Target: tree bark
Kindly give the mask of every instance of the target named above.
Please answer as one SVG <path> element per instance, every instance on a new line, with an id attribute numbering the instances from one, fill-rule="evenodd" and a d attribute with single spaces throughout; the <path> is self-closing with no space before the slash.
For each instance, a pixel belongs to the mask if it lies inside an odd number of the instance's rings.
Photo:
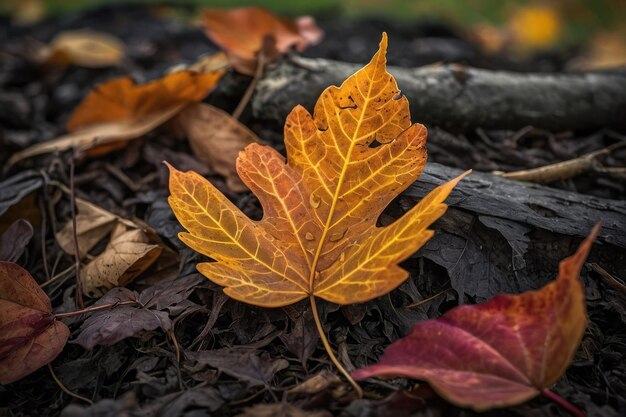
<path id="1" fill-rule="evenodd" d="M 573 253 L 583 237 L 587 236 L 594 224 L 601 222 L 602 229 L 589 258 L 589 262 L 595 262 L 622 279 L 626 266 L 626 202 L 606 199 L 554 189 L 535 184 L 514 181 L 484 173 L 472 173 L 460 182 L 447 200 L 450 209 L 435 225 L 436 235 L 418 254 L 446 269 L 451 285 L 461 296 L 465 294 L 475 300 L 484 300 L 500 293 L 516 293 L 539 288 L 557 276 L 559 262 Z M 463 171 L 430 162 L 426 167 L 419 180 L 410 186 L 401 196 L 400 205 L 406 211 L 436 186 L 458 175 Z"/>
<path id="2" fill-rule="evenodd" d="M 409 68 L 390 67 L 389 71 L 396 77 L 399 87 L 409 100 L 413 116 L 417 121 L 431 125 L 437 125 L 453 131 L 467 131 L 475 128 L 515 130 L 529 125 L 553 131 L 580 129 L 611 128 L 626 129 L 626 70 L 556 74 L 542 73 L 518 73 L 477 69 L 455 64 Z M 300 104 L 311 110 L 320 94 L 327 86 L 339 84 L 359 69 L 360 65 L 321 59 L 310 59 L 294 56 L 275 64 L 258 83 L 253 101 L 253 114 L 259 118 L 283 121 L 294 106 Z"/>

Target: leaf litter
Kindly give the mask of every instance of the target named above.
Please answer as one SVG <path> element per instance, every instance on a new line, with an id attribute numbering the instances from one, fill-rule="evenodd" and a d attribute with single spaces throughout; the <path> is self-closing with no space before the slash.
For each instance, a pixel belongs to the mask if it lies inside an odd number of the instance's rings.
<path id="1" fill-rule="evenodd" d="M 323 382 L 306 390 L 307 396 L 291 393 L 279 403 L 283 391 L 314 380 L 320 371 L 330 371 L 324 351 L 312 341 L 307 348 L 289 343 L 285 335 L 309 334 L 311 320 L 285 308 L 269 309 L 248 306 L 222 298 L 221 289 L 196 274 L 189 276 L 195 263 L 209 261 L 177 243 L 181 272 L 190 279 L 184 288 L 176 286 L 176 272 L 159 277 L 151 272 L 140 276 L 125 289 L 116 289 L 98 305 L 106 308 L 86 315 L 62 318 L 74 332 L 73 341 L 84 330 L 93 344 L 89 352 L 71 343 L 51 365 L 58 378 L 72 390 L 96 401 L 92 408 L 83 408 L 79 399 L 62 413 L 85 415 L 92 412 L 183 415 L 214 413 L 229 415 L 264 412 L 303 415 L 329 410 L 330 415 L 399 414 L 399 410 L 422 410 L 456 416 L 463 411 L 439 401 L 425 387 L 403 390 L 394 395 L 390 389 L 409 388 L 408 382 L 395 380 L 366 386 L 368 394 L 386 398 L 351 401 L 349 387 L 341 381 Z M 234 193 L 219 172 L 199 166 L 186 142 L 172 141 L 168 124 L 127 145 L 123 152 L 111 150 L 90 160 L 77 161 L 76 191 L 79 198 L 107 211 L 115 207 L 115 216 L 127 219 L 141 218 L 156 229 L 166 246 L 175 244 L 180 227 L 165 202 L 165 178 L 160 160 L 179 161 L 174 166 L 199 171 L 251 218 L 259 219 L 262 211 L 246 193 Z M 472 304 L 503 290 L 493 285 L 474 298 L 471 275 L 467 277 L 466 296 L 449 291 L 423 305 L 407 307 L 447 289 L 447 272 L 429 259 L 411 258 L 400 265 L 411 273 L 411 278 L 387 296 L 365 303 L 362 309 L 343 308 L 321 301 L 318 309 L 340 358 L 349 358 L 358 368 L 376 361 L 383 348 L 406 334 L 411 325 L 424 318 L 435 318 L 460 301 Z M 591 324 L 573 366 L 553 390 L 586 409 L 590 415 L 610 414 L 615 406 L 615 393 L 598 387 L 620 388 L 619 377 L 610 369 L 619 369 L 619 356 L 603 337 L 610 334 L 612 347 L 623 343 L 614 317 L 620 317 L 620 303 L 584 268 Z M 17 188 L 2 188 L 12 194 L 6 209 L 15 213 L 15 202 L 22 204 L 17 214 L 29 207 L 37 207 L 43 194 L 54 201 L 52 212 L 44 201 L 48 276 L 42 268 L 42 257 L 32 258 L 41 249 L 40 210 L 33 224 L 34 235 L 18 261 L 29 269 L 41 284 L 54 279 L 46 288 L 57 311 L 72 311 L 74 276 L 57 274 L 72 264 L 72 252 L 63 255 L 52 234 L 68 219 L 67 196 L 57 184 L 67 182 L 67 154 L 60 153 L 19 163 L 39 169 L 54 160 L 45 177 L 38 172 L 31 173 L 32 184 L 19 180 Z M 171 26 L 150 25 L 147 12 L 135 14 L 129 37 L 122 35 L 131 61 L 140 57 L 149 80 L 164 73 L 162 64 L 156 72 L 150 49 L 137 50 L 136 30 L 143 45 L 159 45 L 158 60 L 173 65 L 171 44 L 194 45 L 195 51 L 213 52 L 201 36 L 182 39 Z M 479 233 L 483 242 L 500 235 L 491 254 L 503 243 L 518 253 L 516 266 L 537 265 L 538 273 L 512 292 L 540 288 L 557 266 L 541 264 L 541 247 L 536 243 L 537 230 L 511 231 L 506 226 L 487 221 L 471 233 Z M 253 357 L 280 364 L 287 359 L 289 367 L 277 369 L 267 386 L 247 383 L 206 364 L 200 368 L 185 356 L 187 352 L 239 352 L 247 347 Z M 45 368 L 20 381 L 0 389 L 0 397 L 11 395 L 11 403 L 31 401 L 47 409 L 50 402 L 29 392 L 61 392 Z M 263 123 L 244 113 L 240 121 L 280 150 L 281 138 Z M 543 402 L 535 400 L 525 405 L 504 410 L 511 415 L 525 415 L 529 411 L 549 416 L 553 410 Z M 70 79 L 84 90 L 104 80 L 91 77 L 79 82 L 75 70 L 67 67 L 68 79 L 58 84 L 67 87 Z M 82 257 L 86 263 L 103 252 L 111 239 L 105 233 Z M 371 50 L 381 30 L 372 31 L 368 41 L 369 25 L 359 25 L 360 41 Z M 554 242 L 564 259 L 577 242 L 562 238 Z M 207 99 L 212 105 L 228 109 L 237 103 L 224 104 L 220 82 L 217 93 Z M 72 400 L 64 393 L 63 400 L 52 409 L 56 414 Z M 398 218 L 402 210 L 388 211 L 384 225 Z M 5 137 L 14 150 L 18 139 L 10 129 Z M 95 331 L 110 322 L 111 339 Z M 200 54 L 190 55 L 184 47 L 179 52 L 192 64 Z M 602 251 L 611 248 L 601 248 L 591 255 L 594 262 L 603 262 Z M 393 35 L 393 50 L 403 50 L 401 37 Z M 514 243 L 520 233 L 528 239 L 527 248 Z M 322 49 L 331 53 L 335 36 L 334 32 Z M 468 260 L 462 258 L 456 266 L 451 258 L 450 268 L 463 268 Z M 458 210 L 454 208 L 435 227 L 439 235 L 441 222 Z M 98 318 L 89 329 L 83 325 L 92 317 Z M 404 202 L 406 210 L 415 205 L 411 197 Z M 75 382 L 89 375 L 89 386 Z M 297 311 L 307 311 L 301 303 L 292 306 Z M 410 59 L 391 53 L 390 60 Z M 442 146 L 430 138 L 428 148 Z M 119 167 L 114 176 L 105 165 Z M 430 154 L 440 161 L 441 150 Z M 491 258 L 497 264 L 504 264 L 503 258 Z M 458 226 L 448 225 L 449 230 L 458 233 Z M 620 277 L 609 265 L 607 273 Z M 156 35 L 146 40 L 146 29 Z M 140 317 L 135 328 L 130 317 Z M 488 155 L 496 161 L 507 156 Z M 162 279 L 171 292 L 158 285 Z M 368 57 L 363 53 L 357 62 L 364 62 Z M 344 51 L 347 61 L 354 51 Z M 116 344 L 98 345 L 116 339 Z M 448 155 L 448 161 L 462 156 Z M 274 403 L 267 406 L 255 405 L 263 402 Z M 110 79 L 120 74 L 108 72 Z M 194 340 L 203 332 L 202 341 Z"/>

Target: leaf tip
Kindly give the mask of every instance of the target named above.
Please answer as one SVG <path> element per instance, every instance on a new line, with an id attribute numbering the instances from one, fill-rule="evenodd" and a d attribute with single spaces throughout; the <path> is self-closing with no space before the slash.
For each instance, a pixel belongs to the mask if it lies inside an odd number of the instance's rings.
<path id="1" fill-rule="evenodd" d="M 388 37 L 387 33 L 383 31 L 382 33 L 381 40 L 379 46 L 380 50 L 384 52 L 386 52 L 388 44 Z"/>
<path id="2" fill-rule="evenodd" d="M 469 169 L 464 172 L 449 182 L 452 188 L 456 187 L 457 184 L 464 178 L 468 175 L 472 173 L 472 169 Z"/>
<path id="3" fill-rule="evenodd" d="M 164 160 L 162 162 L 168 169 L 170 173 L 170 174 L 179 172 L 176 168 L 172 166 L 169 162 Z"/>

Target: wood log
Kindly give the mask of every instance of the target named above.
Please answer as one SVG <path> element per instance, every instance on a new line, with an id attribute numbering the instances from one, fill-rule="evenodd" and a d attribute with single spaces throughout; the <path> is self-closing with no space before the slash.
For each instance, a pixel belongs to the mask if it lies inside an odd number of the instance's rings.
<path id="1" fill-rule="evenodd" d="M 483 300 L 499 293 L 515 293 L 538 288 L 555 277 L 558 270 L 558 262 L 573 253 L 577 245 L 596 223 L 601 222 L 602 229 L 589 259 L 619 277 L 626 268 L 626 202 L 606 199 L 550 188 L 535 184 L 514 181 L 484 173 L 473 173 L 460 182 L 448 199 L 450 210 L 435 224 L 436 235 L 418 254 L 445 268 L 454 289 L 476 300 Z M 407 210 L 436 186 L 458 175 L 463 171 L 429 162 L 420 178 L 403 193 L 401 207 Z"/>
<path id="2" fill-rule="evenodd" d="M 390 67 L 389 71 L 396 77 L 399 87 L 408 98 L 413 116 L 417 121 L 430 125 L 437 125 L 452 131 L 467 131 L 480 127 L 484 129 L 504 129 L 515 130 L 529 125 L 553 131 L 605 128 L 626 129 L 626 70 L 551 74 L 547 73 L 518 73 L 478 69 L 455 64 L 409 68 Z M 320 93 L 328 86 L 341 84 L 348 76 L 360 69 L 360 65 L 321 59 L 310 59 L 294 56 L 278 63 L 269 69 L 257 85 L 252 105 L 254 116 L 263 119 L 273 119 L 283 122 L 287 115 L 295 105 L 300 104 L 311 110 Z"/>

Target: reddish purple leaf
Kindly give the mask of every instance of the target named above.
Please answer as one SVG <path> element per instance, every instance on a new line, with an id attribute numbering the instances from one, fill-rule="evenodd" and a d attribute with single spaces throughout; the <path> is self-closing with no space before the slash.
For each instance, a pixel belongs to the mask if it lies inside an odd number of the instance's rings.
<path id="1" fill-rule="evenodd" d="M 0 384 L 8 384 L 20 379 L 53 360 L 63 349 L 69 336 L 69 330 L 65 324 L 54 319 L 49 298 L 28 272 L 15 263 L 9 262 L 0 262 Z"/>
<path id="2" fill-rule="evenodd" d="M 538 395 L 558 380 L 569 365 L 584 333 L 586 322 L 586 312 L 583 286 L 579 278 L 580 270 L 600 227 L 596 227 L 574 255 L 560 262 L 559 278 L 538 291 L 532 291 L 517 295 L 500 295 L 482 304 L 462 306 L 454 309 L 437 319 L 418 323 L 409 335 L 395 342 L 386 349 L 379 363 L 357 370 L 352 374 L 355 379 L 362 380 L 373 376 L 388 377 L 405 377 L 425 380 L 443 397 L 455 404 L 470 407 L 478 411 L 520 403 Z"/>

